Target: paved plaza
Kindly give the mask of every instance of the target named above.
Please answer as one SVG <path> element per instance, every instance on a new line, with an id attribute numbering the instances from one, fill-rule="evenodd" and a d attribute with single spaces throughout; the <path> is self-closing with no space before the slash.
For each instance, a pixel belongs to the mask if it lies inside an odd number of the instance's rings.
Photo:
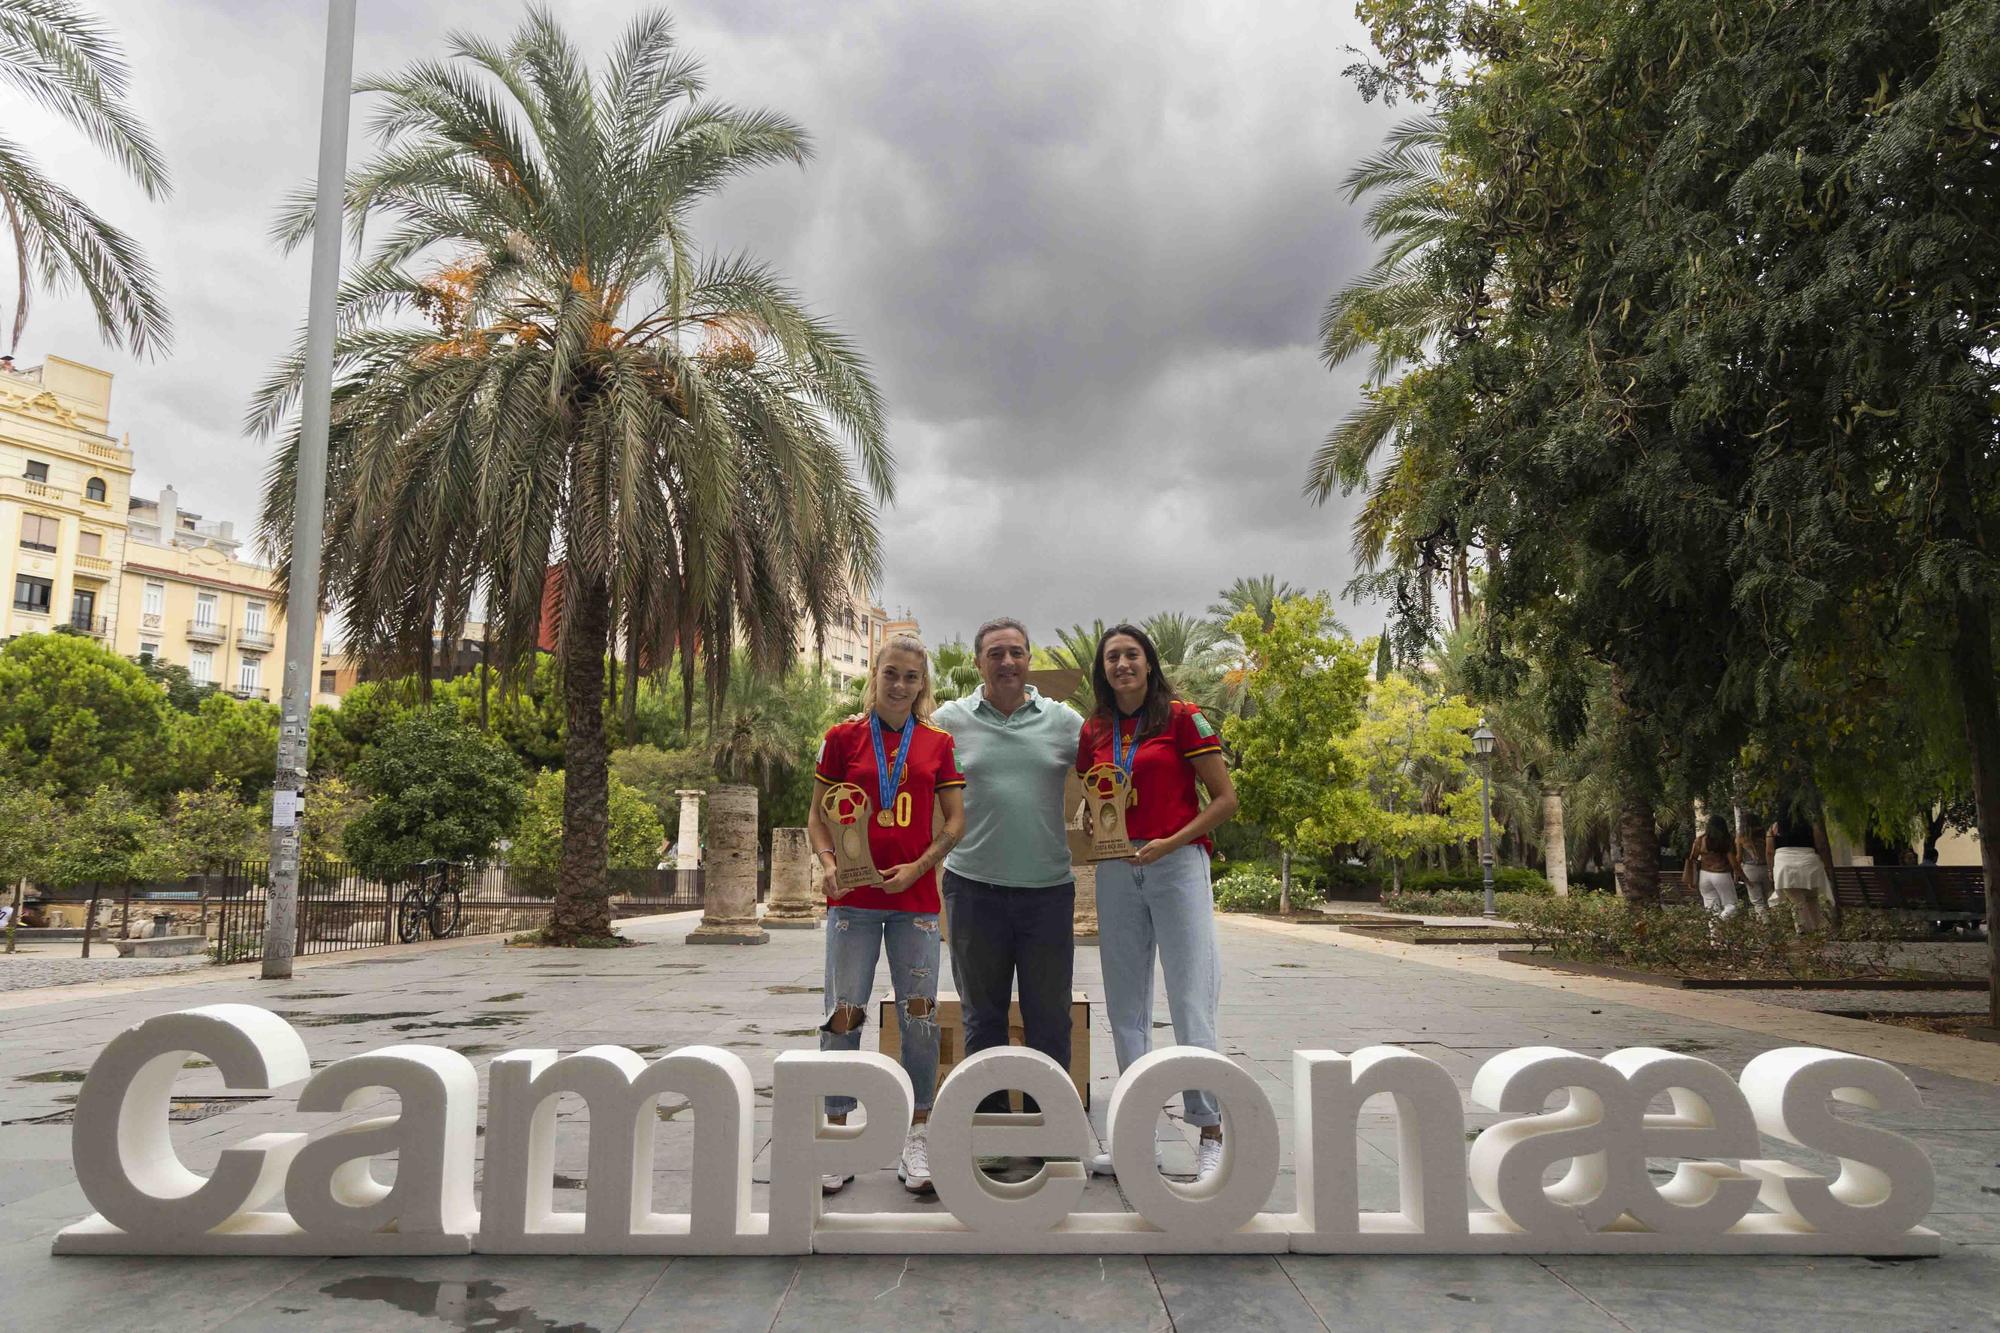
<path id="1" fill-rule="evenodd" d="M 1928 1224 L 1944 1235 L 1943 1257 L 1928 1260 L 1452 1257 L 812 1257 L 756 1260 L 475 1256 L 445 1259 L 54 1259 L 52 1234 L 90 1211 L 73 1179 L 67 1113 L 83 1071 L 112 1035 L 144 1017 L 219 1000 L 265 1004 L 298 1026 L 316 1063 L 402 1041 L 451 1045 L 481 1068 L 505 1049 L 623 1044 L 649 1056 L 694 1042 L 728 1046 L 747 1060 L 758 1088 L 758 1208 L 767 1176 L 770 1067 L 776 1051 L 812 1047 L 820 1014 L 821 934 L 789 930 L 756 949 L 684 945 L 693 916 L 622 923 L 644 947 L 613 951 L 508 950 L 494 937 L 304 961 L 292 982 L 264 984 L 245 968 L 0 993 L 0 1324 L 10 1329 L 462 1328 L 528 1330 L 971 1328 L 1216 1329 L 1848 1330 L 2000 1328 L 2000 1049 L 1717 996 L 1545 975 L 1468 952 L 1357 940 L 1325 927 L 1223 919 L 1225 1050 L 1267 1089 L 1288 1139 L 1292 1050 L 1398 1043 L 1442 1062 L 1465 1089 L 1480 1063 L 1506 1047 L 1555 1044 L 1589 1054 L 1646 1044 L 1702 1055 L 1734 1074 L 1756 1053 L 1786 1044 L 1830 1045 L 1898 1060 L 1922 1090 L 1924 1111 L 1887 1121 L 1920 1141 L 1936 1163 L 1939 1192 Z M 210 1068 L 184 1073 L 175 1139 L 191 1168 L 208 1170 L 221 1147 L 260 1130 L 306 1128 L 286 1097 L 231 1102 Z M 692 1131 L 680 1106 L 662 1105 L 655 1166 L 658 1207 L 685 1207 Z M 1079 947 L 1077 986 L 1092 997 L 1093 1123 L 1101 1130 L 1114 1072 L 1095 949 Z M 1379 1113 L 1363 1119 L 1362 1206 L 1394 1205 L 1393 1122 Z M 839 1210 L 931 1209 L 884 1171 L 857 1181 L 832 1203 Z M 581 1208 L 586 1139 L 568 1131 L 557 1150 L 558 1207 Z M 1192 1170 L 1191 1133 L 1162 1117 L 1168 1172 Z M 1093 1180 L 1082 1208 L 1124 1209 L 1115 1182 Z M 1289 1160 L 1270 1207 L 1292 1206 Z M 1468 1110 L 1469 1128 L 1494 1118 Z"/>

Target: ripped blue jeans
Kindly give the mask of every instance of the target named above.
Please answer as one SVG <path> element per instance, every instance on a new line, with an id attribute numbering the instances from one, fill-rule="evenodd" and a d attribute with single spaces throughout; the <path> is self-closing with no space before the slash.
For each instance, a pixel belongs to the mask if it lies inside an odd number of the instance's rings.
<path id="1" fill-rule="evenodd" d="M 830 905 L 825 924 L 825 1019 L 818 1034 L 820 1050 L 858 1050 L 872 1001 L 877 957 L 886 948 L 899 1019 L 902 1065 L 912 1084 L 915 1111 L 929 1111 L 935 1091 L 939 1054 L 939 1031 L 935 1015 L 940 948 L 938 914 L 848 907 Z M 844 1116 L 856 1107 L 852 1097 L 828 1097 L 825 1113 Z"/>

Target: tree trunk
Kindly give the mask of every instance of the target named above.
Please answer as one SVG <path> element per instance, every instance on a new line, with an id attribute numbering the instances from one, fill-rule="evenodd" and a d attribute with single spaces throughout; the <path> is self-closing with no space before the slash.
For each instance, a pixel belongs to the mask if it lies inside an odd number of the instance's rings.
<path id="1" fill-rule="evenodd" d="M 1956 625 L 1951 650 L 1951 670 L 1963 710 L 1982 863 L 1989 955 L 1989 1026 L 2000 1028 L 2000 913 L 2000 699 L 1996 699 L 1990 606 L 1982 599 L 1961 593 L 1956 599 Z"/>
<path id="2" fill-rule="evenodd" d="M 1567 897 L 1569 893 L 1568 865 L 1567 860 L 1562 787 L 1553 784 L 1544 789 L 1543 806 L 1543 860 L 1545 873 L 1557 897 Z"/>
<path id="3" fill-rule="evenodd" d="M 1290 911 L 1291 857 L 1290 851 L 1281 849 L 1281 869 L 1279 911 L 1281 915 L 1288 915 Z"/>
<path id="4" fill-rule="evenodd" d="M 563 598 L 563 676 L 566 718 L 564 816 L 558 888 L 548 933 L 550 943 L 568 945 L 584 939 L 608 938 L 612 935 L 608 887 L 608 759 L 604 727 L 605 657 L 608 639 L 608 589 L 602 576 L 585 582 L 572 562 L 566 565 Z"/>
<path id="5" fill-rule="evenodd" d="M 1618 887 L 1619 896 L 1627 902 L 1649 904 L 1656 903 L 1659 896 L 1658 841 L 1654 809 L 1650 796 L 1628 779 L 1621 783 L 1618 822 L 1618 832 L 1623 858 Z"/>

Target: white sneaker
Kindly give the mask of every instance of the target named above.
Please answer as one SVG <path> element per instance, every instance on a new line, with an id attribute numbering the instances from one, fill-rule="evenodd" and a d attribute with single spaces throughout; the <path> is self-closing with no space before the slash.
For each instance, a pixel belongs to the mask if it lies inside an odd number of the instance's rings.
<path id="1" fill-rule="evenodd" d="M 1197 1184 L 1204 1181 L 1219 1171 L 1223 1158 L 1223 1141 L 1219 1138 L 1200 1137 L 1198 1141 L 1197 1152 L 1197 1168 L 1195 1178 Z"/>
<path id="2" fill-rule="evenodd" d="M 933 1184 L 928 1164 L 927 1127 L 921 1123 L 912 1127 L 907 1137 L 898 1168 L 898 1175 L 907 1190 L 913 1193 L 920 1193 L 933 1189 Z"/>
<path id="3" fill-rule="evenodd" d="M 822 1174 L 821 1180 L 822 1194 L 827 1195 L 836 1193 L 855 1178 L 851 1175 L 830 1174 Z"/>
<path id="4" fill-rule="evenodd" d="M 1115 1175 L 1111 1154 L 1108 1149 L 1092 1155 L 1088 1160 L 1089 1168 L 1092 1174 L 1101 1175 Z M 1164 1154 L 1162 1146 L 1156 1140 L 1154 1156 L 1156 1171 L 1164 1167 Z"/>

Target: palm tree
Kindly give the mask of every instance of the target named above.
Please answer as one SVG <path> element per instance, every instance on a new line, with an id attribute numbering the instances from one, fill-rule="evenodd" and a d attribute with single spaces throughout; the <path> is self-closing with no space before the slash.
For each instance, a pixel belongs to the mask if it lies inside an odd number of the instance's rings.
<path id="1" fill-rule="evenodd" d="M 1163 667 L 1177 695 L 1212 711 L 1221 703 L 1220 690 L 1224 669 L 1216 659 L 1215 650 L 1225 636 L 1212 621 L 1179 612 L 1159 612 L 1143 621 L 1142 627 L 1154 642 Z"/>
<path id="2" fill-rule="evenodd" d="M 566 715 L 564 839 L 549 938 L 558 944 L 607 935 L 606 654 L 623 631 L 630 666 L 680 654 L 684 710 L 691 712 L 697 659 L 705 672 L 711 715 L 723 706 L 739 639 L 748 669 L 778 674 L 802 636 L 820 637 L 855 583 L 871 584 L 880 564 L 873 503 L 891 498 L 891 465 L 879 396 L 856 349 L 763 267 L 744 258 L 701 259 L 687 235 L 688 210 L 749 169 L 808 157 L 807 135 L 786 117 L 704 101 L 700 63 L 678 48 L 664 13 L 641 15 L 595 75 L 546 9 L 535 7 L 506 46 L 455 34 L 449 62 L 427 61 L 357 86 L 386 100 L 374 123 L 379 150 L 346 179 L 346 207 L 355 236 L 372 223 L 375 245 L 342 287 L 326 515 L 327 587 L 365 657 L 403 654 L 483 593 L 498 666 L 518 671 L 550 623 L 561 662 Z M 297 423 L 287 427 L 268 479 L 262 531 L 288 573 Z M 258 393 L 249 420 L 256 431 L 277 432 L 297 405 L 303 353 L 295 348 Z M 288 249 L 311 235 L 311 189 L 290 201 L 275 230 Z"/>
<path id="3" fill-rule="evenodd" d="M 1331 370 L 1369 349 L 1373 357 L 1361 404 L 1328 435 L 1311 460 L 1304 492 L 1318 503 L 1365 485 L 1369 491 L 1353 527 L 1353 550 L 1362 569 L 1373 570 L 1391 556 L 1398 565 L 1425 564 L 1424 600 L 1428 607 L 1429 577 L 1445 578 L 1453 628 L 1469 608 L 1468 536 L 1447 522 L 1411 523 L 1413 516 L 1449 509 L 1453 461 L 1436 436 L 1462 423 L 1435 420 L 1423 389 L 1454 380 L 1458 368 L 1440 364 L 1440 351 L 1474 342 L 1497 301 L 1486 285 L 1493 266 L 1490 250 L 1467 263 L 1459 250 L 1466 238 L 1455 185 L 1444 164 L 1445 126 L 1436 116 L 1420 115 L 1394 128 L 1383 150 L 1363 160 L 1344 181 L 1350 202 L 1374 193 L 1366 221 L 1372 236 L 1386 245 L 1372 267 L 1329 300 L 1320 324 L 1322 358 Z M 1406 530 L 1413 527 L 1447 548 L 1439 558 L 1420 551 Z M 1404 366 L 1414 367 L 1396 392 L 1382 387 Z M 1376 470 L 1376 456 L 1393 441 L 1394 458 Z"/>
<path id="4" fill-rule="evenodd" d="M 933 650 L 933 687 L 935 698 L 940 703 L 967 696 L 982 682 L 969 645 L 961 638 L 941 643 Z"/>
<path id="5" fill-rule="evenodd" d="M 1250 610 L 1256 613 L 1263 627 L 1268 631 L 1274 623 L 1275 609 L 1279 603 L 1305 595 L 1305 591 L 1266 573 L 1258 576 L 1238 577 L 1231 586 L 1218 592 L 1218 600 L 1209 606 L 1208 615 L 1216 633 L 1215 644 L 1219 646 L 1230 642 L 1226 629 L 1227 622 L 1243 610 Z M 1344 635 L 1348 630 L 1331 616 L 1324 626 L 1329 633 Z"/>
<path id="6" fill-rule="evenodd" d="M 171 323 L 151 267 L 138 244 L 59 183 L 44 175 L 35 160 L 12 139 L 0 136 L 0 204 L 15 245 L 17 295 L 7 355 L 18 352 L 35 286 L 62 289 L 74 284 L 91 303 L 105 341 L 143 356 L 164 350 L 171 341 Z M 157 147 L 128 104 L 129 73 L 108 30 L 71 0 L 0 0 L 0 78 L 84 135 L 130 175 L 151 200 L 170 193 L 169 175 Z"/>
<path id="7" fill-rule="evenodd" d="M 1058 642 L 1048 647 L 1049 658 L 1057 668 L 1080 671 L 1081 675 L 1078 685 L 1066 702 L 1087 718 L 1096 712 L 1096 702 L 1092 680 L 1092 667 L 1097 644 L 1107 627 L 1103 619 L 1096 619 L 1088 629 L 1079 623 L 1057 631 Z"/>

